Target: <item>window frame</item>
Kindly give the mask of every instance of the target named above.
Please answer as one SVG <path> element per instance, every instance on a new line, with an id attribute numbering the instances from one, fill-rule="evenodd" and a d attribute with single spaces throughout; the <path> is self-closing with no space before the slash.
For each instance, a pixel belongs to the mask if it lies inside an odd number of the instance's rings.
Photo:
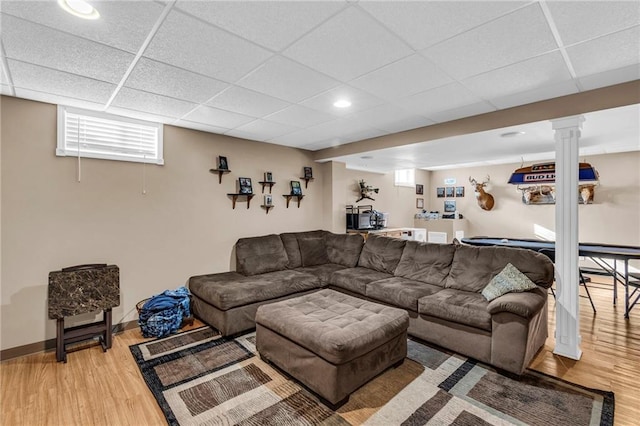
<path id="1" fill-rule="evenodd" d="M 415 168 L 409 168 L 407 169 L 400 169 L 394 170 L 394 186 L 405 187 L 415 187 Z M 410 175 L 411 180 L 405 180 L 399 181 L 398 178 L 398 173 L 401 172 L 409 172 L 410 170 L 411 177 Z"/>

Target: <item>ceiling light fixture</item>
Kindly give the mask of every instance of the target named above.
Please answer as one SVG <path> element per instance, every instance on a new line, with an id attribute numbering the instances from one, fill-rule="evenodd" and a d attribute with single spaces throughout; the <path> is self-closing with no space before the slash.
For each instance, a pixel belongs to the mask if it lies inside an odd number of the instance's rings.
<path id="1" fill-rule="evenodd" d="M 369 155 L 365 155 L 360 157 L 362 159 L 373 159 L 373 156 Z"/>
<path id="2" fill-rule="evenodd" d="M 94 20 L 99 18 L 100 16 L 99 12 L 92 6 L 84 0 L 58 0 L 58 3 L 62 9 L 71 14 L 77 17 L 85 19 Z"/>
<path id="3" fill-rule="evenodd" d="M 349 100 L 345 99 L 340 99 L 340 100 L 335 101 L 333 105 L 338 108 L 346 108 L 351 106 L 351 102 Z"/>
<path id="4" fill-rule="evenodd" d="M 526 134 L 525 133 L 524 131 L 512 131 L 510 132 L 503 133 L 499 136 L 504 137 L 514 137 L 522 135 Z"/>

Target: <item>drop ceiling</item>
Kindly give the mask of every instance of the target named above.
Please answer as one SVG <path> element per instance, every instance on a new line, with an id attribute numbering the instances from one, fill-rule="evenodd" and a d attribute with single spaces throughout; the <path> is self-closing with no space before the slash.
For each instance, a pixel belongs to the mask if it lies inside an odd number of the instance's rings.
<path id="1" fill-rule="evenodd" d="M 82 20 L 66 13 L 53 1 L 4 1 L 0 1 L 2 70 L 0 90 L 5 95 L 97 110 L 216 133 L 310 150 L 316 150 L 629 81 L 640 79 L 640 2 L 585 1 L 563 2 L 436 2 L 332 1 L 314 2 L 92 1 L 102 17 L 96 21 Z M 448 155 L 447 140 L 405 146 L 374 153 L 340 157 L 349 167 L 385 171 L 402 166 L 432 168 L 524 157 L 544 157 L 552 140 L 548 124 L 532 124 L 524 137 L 508 141 L 493 134 L 469 135 L 468 144 L 486 144 L 487 158 Z M 593 137 L 591 152 L 638 149 L 638 108 L 622 113 L 637 133 L 623 136 L 636 141 L 611 147 L 611 138 Z M 348 98 L 353 106 L 341 110 L 332 105 L 338 98 Z M 514 144 L 529 147 L 528 152 L 514 151 Z M 605 122 L 598 135 L 612 128 Z M 365 163 L 361 156 L 374 156 Z M 608 119 L 621 121 L 614 113 Z"/>

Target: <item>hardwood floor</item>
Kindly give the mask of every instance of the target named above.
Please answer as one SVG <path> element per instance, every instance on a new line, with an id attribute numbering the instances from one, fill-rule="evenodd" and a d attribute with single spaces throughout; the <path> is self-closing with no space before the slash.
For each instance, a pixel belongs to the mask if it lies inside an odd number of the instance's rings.
<path id="1" fill-rule="evenodd" d="M 1 407 L 0 424 L 4 426 L 31 425 L 161 425 L 166 423 L 160 409 L 144 382 L 128 346 L 143 341 L 138 328 L 115 335 L 112 349 L 105 353 L 96 345 L 68 353 L 68 364 L 56 363 L 54 352 L 45 352 L 2 362 L 0 366 L 0 401 Z M 640 418 L 640 393 L 636 390 L 640 372 L 640 306 L 632 311 L 630 320 L 624 320 L 621 299 L 617 307 L 612 306 L 611 285 L 593 283 L 591 287 L 598 313 L 594 315 L 587 299 L 581 299 L 581 328 L 583 356 L 579 362 L 553 355 L 553 337 L 549 338 L 544 348 L 533 361 L 531 368 L 579 384 L 615 392 L 615 425 L 637 425 Z M 550 334 L 555 328 L 555 301 L 550 296 Z M 203 325 L 197 320 L 191 328 Z"/>

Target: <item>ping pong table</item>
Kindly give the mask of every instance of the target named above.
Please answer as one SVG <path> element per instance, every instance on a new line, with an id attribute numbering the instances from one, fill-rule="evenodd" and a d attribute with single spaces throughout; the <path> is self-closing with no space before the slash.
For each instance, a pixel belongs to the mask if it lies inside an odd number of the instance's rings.
<path id="1" fill-rule="evenodd" d="M 629 318 L 629 313 L 640 299 L 640 281 L 631 276 L 629 269 L 629 260 L 640 260 L 640 246 L 629 246 L 589 243 L 578 243 L 579 256 L 588 257 L 614 278 L 614 305 L 617 301 L 617 284 L 623 284 L 625 292 L 625 318 Z M 555 242 L 529 239 L 521 239 L 486 237 L 462 238 L 463 243 L 476 246 L 502 246 L 522 248 L 537 251 L 545 249 L 550 250 L 555 250 Z M 612 265 L 605 260 L 613 260 Z M 621 267 L 617 266 L 622 263 Z"/>

